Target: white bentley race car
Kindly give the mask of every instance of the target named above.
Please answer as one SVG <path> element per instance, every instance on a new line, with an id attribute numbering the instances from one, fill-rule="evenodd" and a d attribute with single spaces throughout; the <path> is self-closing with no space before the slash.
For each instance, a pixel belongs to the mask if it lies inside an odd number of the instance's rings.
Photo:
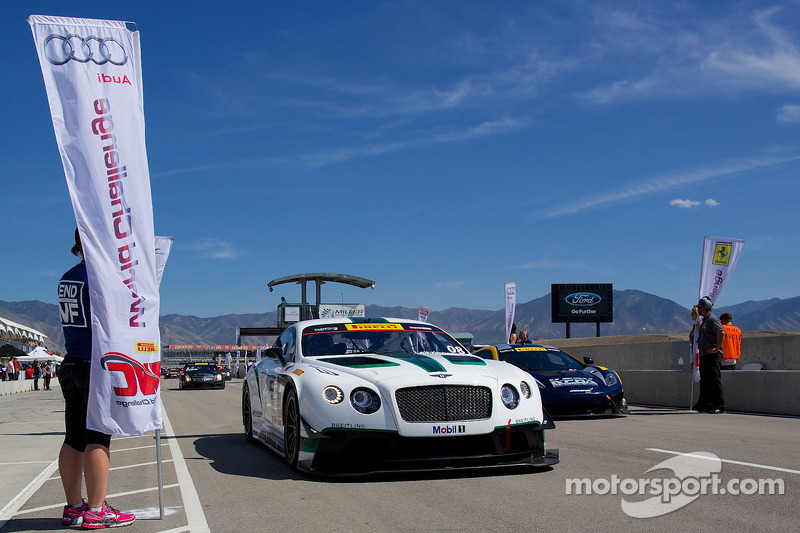
<path id="1" fill-rule="evenodd" d="M 342 318 L 301 321 L 287 328 L 259 362 L 251 367 L 245 377 L 242 405 L 244 432 L 250 442 L 260 441 L 284 457 L 290 466 L 304 471 L 325 474 L 365 474 L 379 472 L 523 465 L 546 466 L 558 463 L 558 450 L 545 450 L 544 430 L 555 427 L 543 407 L 538 388 L 529 374 L 505 362 L 481 359 L 468 353 L 459 343 L 437 327 L 421 321 L 379 318 Z"/>

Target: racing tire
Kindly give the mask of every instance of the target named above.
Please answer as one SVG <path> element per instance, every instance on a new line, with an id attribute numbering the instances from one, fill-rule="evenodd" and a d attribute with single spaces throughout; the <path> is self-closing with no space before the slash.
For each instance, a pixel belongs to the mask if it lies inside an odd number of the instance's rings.
<path id="1" fill-rule="evenodd" d="M 297 395 L 294 389 L 290 389 L 287 393 L 285 402 L 284 415 L 284 458 L 291 468 L 295 469 L 298 463 L 300 443 L 300 420 L 299 407 Z"/>
<path id="2" fill-rule="evenodd" d="M 256 441 L 253 435 L 252 412 L 250 395 L 248 386 L 246 384 L 243 389 L 242 408 L 242 416 L 246 441 L 250 443 L 255 443 Z"/>

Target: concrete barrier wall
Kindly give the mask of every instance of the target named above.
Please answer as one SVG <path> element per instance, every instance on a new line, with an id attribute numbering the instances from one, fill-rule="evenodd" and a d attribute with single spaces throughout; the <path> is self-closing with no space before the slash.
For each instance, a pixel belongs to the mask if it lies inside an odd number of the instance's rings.
<path id="1" fill-rule="evenodd" d="M 727 410 L 772 414 L 800 416 L 800 395 L 795 394 L 800 388 L 800 371 L 743 371 L 722 372 L 722 385 Z M 668 406 L 689 409 L 697 401 L 699 394 L 699 383 L 693 383 L 690 371 L 656 370 L 627 370 L 619 372 L 626 398 L 630 404 Z"/>
<path id="2" fill-rule="evenodd" d="M 630 403 L 688 408 L 697 400 L 700 385 L 692 382 L 690 348 L 687 335 L 647 335 L 551 340 L 541 342 L 558 347 L 579 358 L 592 357 L 597 365 L 609 367 L 617 371 L 622 379 L 626 398 Z M 800 332 L 743 332 L 742 354 L 736 371 L 722 373 L 722 383 L 727 409 L 753 412 L 800 416 L 800 356 Z M 755 362 L 763 364 L 764 371 L 741 371 L 743 364 Z"/>
<path id="3" fill-rule="evenodd" d="M 687 335 L 642 335 L 546 340 L 541 343 L 561 348 L 580 359 L 586 356 L 594 358 L 596 364 L 620 370 L 630 369 L 641 370 L 691 370 L 690 344 Z M 800 333 L 790 332 L 743 332 L 742 355 L 738 362 L 739 368 L 748 363 L 761 362 L 766 370 L 800 370 Z"/>
<path id="4" fill-rule="evenodd" d="M 0 396 L 17 393 L 30 391 L 34 391 L 33 380 L 19 379 L 21 380 L 13 381 L 0 381 Z M 57 378 L 52 378 L 50 384 L 51 388 L 56 388 L 60 386 Z M 40 390 L 44 385 L 44 380 L 40 378 L 39 383 Z"/>

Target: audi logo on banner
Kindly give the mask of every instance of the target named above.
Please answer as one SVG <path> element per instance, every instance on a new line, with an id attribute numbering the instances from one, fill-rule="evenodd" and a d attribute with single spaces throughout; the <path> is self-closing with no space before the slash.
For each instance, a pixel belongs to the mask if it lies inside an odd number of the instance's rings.
<path id="1" fill-rule="evenodd" d="M 118 66 L 126 64 L 128 60 L 128 56 L 123 46 L 115 38 L 104 38 L 93 36 L 83 37 L 76 34 L 61 35 L 53 34 L 44 39 L 44 53 L 49 62 L 54 65 L 63 65 L 72 60 L 81 63 L 93 62 L 98 65 L 103 65 L 107 63 Z"/>

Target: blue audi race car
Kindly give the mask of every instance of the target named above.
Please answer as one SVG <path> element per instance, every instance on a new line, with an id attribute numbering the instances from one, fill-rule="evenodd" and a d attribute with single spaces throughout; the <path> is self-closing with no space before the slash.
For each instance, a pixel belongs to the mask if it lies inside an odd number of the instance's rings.
<path id="1" fill-rule="evenodd" d="M 619 375 L 611 369 L 595 365 L 592 358 L 586 357 L 583 363 L 565 352 L 553 347 L 535 344 L 501 344 L 480 348 L 474 353 L 482 358 L 505 361 L 514 365 L 529 373 L 534 379 L 540 390 L 543 406 L 552 417 L 563 416 L 624 415 L 628 413 L 628 409 Z"/>

